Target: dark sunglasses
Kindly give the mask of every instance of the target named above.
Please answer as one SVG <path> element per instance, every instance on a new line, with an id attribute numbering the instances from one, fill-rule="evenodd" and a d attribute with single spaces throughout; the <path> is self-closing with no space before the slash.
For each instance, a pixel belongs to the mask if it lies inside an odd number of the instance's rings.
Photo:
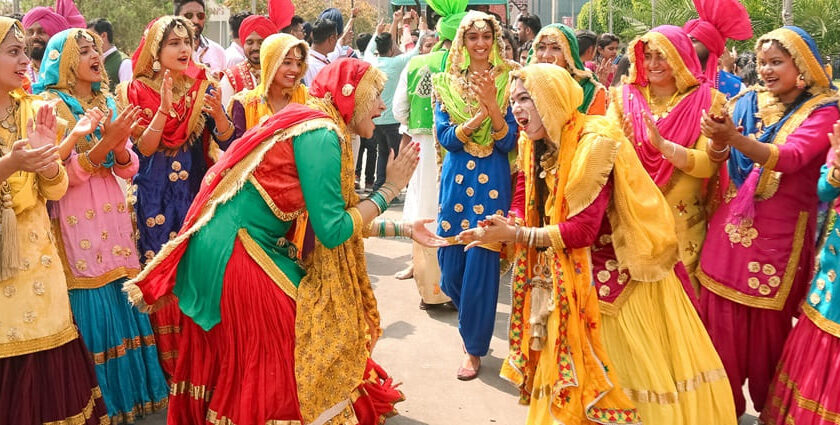
<path id="1" fill-rule="evenodd" d="M 195 16 L 200 20 L 204 20 L 206 16 L 205 12 L 198 12 L 196 13 L 192 12 L 188 12 L 183 15 L 186 19 L 190 20 Z"/>

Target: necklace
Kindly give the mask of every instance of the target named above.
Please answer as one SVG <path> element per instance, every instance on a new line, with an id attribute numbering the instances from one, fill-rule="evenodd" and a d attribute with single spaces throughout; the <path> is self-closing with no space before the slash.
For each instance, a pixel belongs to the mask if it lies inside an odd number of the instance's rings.
<path id="1" fill-rule="evenodd" d="M 666 117 L 675 103 L 679 95 L 679 91 L 676 91 L 671 97 L 664 101 L 663 98 L 653 96 L 650 91 L 650 86 L 644 86 L 644 94 L 653 116 L 656 120 L 661 119 Z"/>
<path id="2" fill-rule="evenodd" d="M 0 127 L 8 131 L 12 136 L 13 139 L 17 134 L 18 129 L 17 124 L 17 116 L 18 104 L 14 99 L 10 99 L 10 103 L 6 110 L 6 115 L 4 119 L 0 123 Z M 4 143 L 5 146 L 5 140 Z"/>

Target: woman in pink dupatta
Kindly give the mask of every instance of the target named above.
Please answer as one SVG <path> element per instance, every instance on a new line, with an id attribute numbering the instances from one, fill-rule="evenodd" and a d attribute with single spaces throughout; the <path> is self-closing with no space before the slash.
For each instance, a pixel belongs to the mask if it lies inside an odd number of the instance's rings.
<path id="1" fill-rule="evenodd" d="M 625 133 L 633 143 L 638 156 L 648 173 L 663 193 L 673 212 L 680 249 L 680 258 L 686 268 L 694 290 L 692 297 L 698 295 L 699 285 L 694 275 L 706 231 L 706 201 L 705 190 L 708 180 L 716 175 L 718 167 L 705 151 L 709 140 L 700 134 L 701 111 L 719 112 L 727 100 L 705 78 L 691 41 L 681 28 L 667 25 L 655 28 L 631 43 L 628 55 L 631 62 L 630 72 L 623 86 L 612 89 L 608 118 L 624 123 Z"/>

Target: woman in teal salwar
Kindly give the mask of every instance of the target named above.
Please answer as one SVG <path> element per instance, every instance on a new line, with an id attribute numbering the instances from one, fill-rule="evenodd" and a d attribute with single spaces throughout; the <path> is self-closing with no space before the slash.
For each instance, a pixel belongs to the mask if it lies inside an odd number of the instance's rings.
<path id="1" fill-rule="evenodd" d="M 441 172 L 440 205 L 438 234 L 453 241 L 460 232 L 474 227 L 488 215 L 505 214 L 511 203 L 511 177 L 508 155 L 516 146 L 518 126 L 508 104 L 508 74 L 516 65 L 503 59 L 501 28 L 493 16 L 471 10 L 461 21 L 443 71 L 433 77 L 435 100 L 435 134 L 438 142 L 447 150 Z M 458 379 L 469 380 L 477 377 L 481 357 L 487 354 L 494 327 L 499 281 L 499 246 L 484 246 L 464 253 L 463 246 L 454 245 L 438 250 L 438 258 L 441 269 L 441 289 L 448 295 L 459 310 L 459 329 L 464 345 L 465 356 L 457 374 Z"/>

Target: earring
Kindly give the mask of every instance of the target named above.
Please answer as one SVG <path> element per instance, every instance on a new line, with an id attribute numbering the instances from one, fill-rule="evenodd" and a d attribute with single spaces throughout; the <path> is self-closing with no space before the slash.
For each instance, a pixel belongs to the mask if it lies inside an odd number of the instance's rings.
<path id="1" fill-rule="evenodd" d="M 805 89 L 806 85 L 806 83 L 803 74 L 800 74 L 798 78 L 796 83 L 796 87 L 801 90 L 801 89 Z"/>
<path id="2" fill-rule="evenodd" d="M 157 60 L 155 60 L 152 65 L 152 70 L 155 72 L 159 72 L 161 69 L 161 65 L 159 61 Z"/>

